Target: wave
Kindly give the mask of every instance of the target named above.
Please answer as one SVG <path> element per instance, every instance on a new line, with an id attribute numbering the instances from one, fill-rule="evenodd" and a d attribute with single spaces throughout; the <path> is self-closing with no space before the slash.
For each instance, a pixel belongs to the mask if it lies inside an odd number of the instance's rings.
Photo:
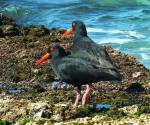
<path id="1" fill-rule="evenodd" d="M 150 55 L 145 53 L 142 53 L 140 54 L 143 60 L 150 60 Z"/>
<path id="2" fill-rule="evenodd" d="M 119 30 L 107 30 L 99 28 L 92 28 L 88 27 L 87 30 L 88 32 L 101 33 L 115 34 L 120 34 L 121 33 L 122 35 L 123 31 Z"/>
<path id="3" fill-rule="evenodd" d="M 18 19 L 26 17 L 26 15 L 28 15 L 30 11 L 27 9 L 22 8 L 22 7 L 11 5 L 5 7 L 0 9 L 0 13 L 1 12 L 14 19 L 17 19 L 20 18 Z"/>
<path id="4" fill-rule="evenodd" d="M 128 6 L 126 7 L 133 6 L 141 6 L 139 5 L 143 6 L 144 5 L 149 6 L 150 4 L 150 0 L 80 0 L 83 2 L 90 3 L 88 4 L 93 4 L 97 6 L 108 7 L 125 7 Z"/>
<path id="5" fill-rule="evenodd" d="M 100 33 L 113 34 L 122 34 L 127 36 L 128 37 L 139 39 L 147 37 L 145 36 L 144 35 L 139 33 L 135 31 L 129 31 L 117 30 L 113 30 L 109 29 L 111 30 L 107 29 L 107 30 L 99 28 L 87 28 L 88 33 L 89 32 Z"/>
<path id="6" fill-rule="evenodd" d="M 113 43 L 122 44 L 127 43 L 131 41 L 132 41 L 132 39 L 124 38 L 103 38 L 99 39 L 94 39 L 96 40 L 93 40 L 99 44 Z"/>
<path id="7" fill-rule="evenodd" d="M 54 0 L 26 0 L 27 2 L 31 2 L 32 1 L 34 3 L 42 3 L 42 4 L 44 3 L 48 4 L 46 3 L 50 4 L 48 3 L 53 4 L 65 4 L 76 3 L 80 1 L 78 0 L 61 0 L 63 1 L 57 0 L 52 1 Z"/>
<path id="8" fill-rule="evenodd" d="M 74 5 L 72 6 L 70 6 L 65 9 L 65 13 L 67 14 L 76 15 L 87 14 L 95 11 L 97 9 L 90 7 L 92 6 L 86 5 L 75 5 L 77 6 Z"/>
<path id="9" fill-rule="evenodd" d="M 150 48 L 146 48 L 143 47 L 139 48 L 139 51 L 146 52 L 144 51 L 150 52 Z"/>

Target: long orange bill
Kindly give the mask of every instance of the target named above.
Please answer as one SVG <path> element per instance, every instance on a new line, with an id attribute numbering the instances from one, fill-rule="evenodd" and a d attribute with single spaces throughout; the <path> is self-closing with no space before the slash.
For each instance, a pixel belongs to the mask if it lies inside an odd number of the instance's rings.
<path id="1" fill-rule="evenodd" d="M 47 60 L 50 56 L 49 52 L 48 54 L 47 52 L 45 55 L 35 62 L 35 65 L 38 65 Z"/>
<path id="2" fill-rule="evenodd" d="M 73 29 L 71 28 L 67 30 L 62 36 L 62 38 L 66 37 L 72 34 L 73 33 Z"/>

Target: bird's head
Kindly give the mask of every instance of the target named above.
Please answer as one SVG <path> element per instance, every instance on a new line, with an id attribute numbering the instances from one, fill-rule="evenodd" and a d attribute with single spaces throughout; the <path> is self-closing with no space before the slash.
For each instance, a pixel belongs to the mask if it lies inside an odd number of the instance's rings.
<path id="1" fill-rule="evenodd" d="M 75 36 L 87 36 L 87 32 L 85 24 L 81 21 L 73 21 L 72 24 L 72 28 L 68 29 L 63 35 L 62 38 L 66 37 L 71 34 L 73 33 Z"/>
<path id="2" fill-rule="evenodd" d="M 65 49 L 62 47 L 58 45 L 53 45 L 55 46 L 51 46 L 48 48 L 48 52 L 38 60 L 35 62 L 35 65 L 39 65 L 40 64 L 48 59 L 53 58 L 62 57 L 66 55 Z"/>

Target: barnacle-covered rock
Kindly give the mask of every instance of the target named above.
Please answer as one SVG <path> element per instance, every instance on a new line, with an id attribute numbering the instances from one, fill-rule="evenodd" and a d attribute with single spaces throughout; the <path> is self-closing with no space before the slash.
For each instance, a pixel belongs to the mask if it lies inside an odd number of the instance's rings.
<path id="1" fill-rule="evenodd" d="M 19 31 L 18 27 L 17 27 L 14 25 L 4 25 L 2 26 L 3 34 L 6 36 L 15 36 L 19 35 Z"/>

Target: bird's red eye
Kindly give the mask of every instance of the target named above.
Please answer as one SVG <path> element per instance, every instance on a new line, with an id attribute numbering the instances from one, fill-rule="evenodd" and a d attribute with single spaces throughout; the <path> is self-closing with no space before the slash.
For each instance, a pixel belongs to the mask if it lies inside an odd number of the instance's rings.
<path id="1" fill-rule="evenodd" d="M 72 24 L 72 27 L 75 27 L 76 25 L 76 23 L 74 21 Z"/>
<path id="2" fill-rule="evenodd" d="M 50 51 L 53 52 L 55 51 L 55 48 L 50 48 Z"/>

